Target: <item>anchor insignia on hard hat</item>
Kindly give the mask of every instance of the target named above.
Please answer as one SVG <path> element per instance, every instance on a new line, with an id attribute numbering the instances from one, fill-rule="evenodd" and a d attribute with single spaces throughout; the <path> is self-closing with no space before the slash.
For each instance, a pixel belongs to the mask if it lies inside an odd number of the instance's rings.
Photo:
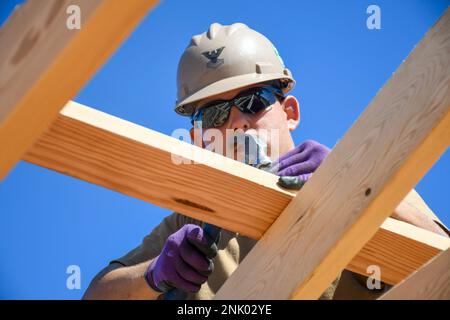
<path id="1" fill-rule="evenodd" d="M 209 59 L 209 63 L 208 61 L 207 66 L 209 68 L 216 68 L 218 67 L 224 63 L 224 59 L 218 59 L 218 58 L 222 52 L 225 47 L 221 47 L 214 50 L 208 51 L 203 52 L 202 55 Z"/>

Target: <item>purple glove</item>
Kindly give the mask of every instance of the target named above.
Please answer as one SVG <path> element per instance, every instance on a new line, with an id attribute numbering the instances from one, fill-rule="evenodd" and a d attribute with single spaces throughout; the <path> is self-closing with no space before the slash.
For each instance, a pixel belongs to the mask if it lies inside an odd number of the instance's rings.
<path id="1" fill-rule="evenodd" d="M 311 176 L 330 152 L 329 148 L 313 140 L 306 140 L 306 141 L 280 157 L 275 165 L 275 173 L 280 176 L 279 184 L 285 188 L 294 189 L 300 189 L 303 185 Z"/>
<path id="2" fill-rule="evenodd" d="M 145 276 L 146 281 L 155 291 L 164 292 L 177 288 L 187 292 L 198 292 L 202 284 L 207 281 L 208 277 L 213 271 L 214 265 L 212 259 L 216 256 L 218 248 L 215 242 L 208 234 L 204 233 L 202 228 L 193 224 L 186 224 L 176 232 L 169 236 L 160 255 L 152 261 L 146 271 Z"/>

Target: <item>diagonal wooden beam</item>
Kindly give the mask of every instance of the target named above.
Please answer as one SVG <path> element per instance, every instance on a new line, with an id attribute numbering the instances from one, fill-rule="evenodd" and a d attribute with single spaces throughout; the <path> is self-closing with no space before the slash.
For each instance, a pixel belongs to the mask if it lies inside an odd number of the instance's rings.
<path id="1" fill-rule="evenodd" d="M 69 102 L 52 125 L 39 139 L 23 158 L 27 161 L 158 205 L 254 238 L 259 239 L 291 201 L 296 194 L 277 188 L 275 176 L 167 136 L 74 102 Z M 393 219 L 387 219 L 374 237 L 346 267 L 355 272 L 365 275 L 368 265 L 377 264 L 382 268 L 382 280 L 388 283 L 397 283 L 438 253 L 450 247 L 450 239 Z M 412 209 L 431 211 L 413 189 L 404 200 Z M 198 164 L 175 165 L 171 157 L 196 160 Z"/>
<path id="2" fill-rule="evenodd" d="M 423 299 L 446 300 L 450 300 L 450 249 L 448 249 L 431 260 L 421 268 L 413 273 L 407 278 L 379 298 L 379 300 L 419 300 Z"/>
<path id="3" fill-rule="evenodd" d="M 16 10 L 0 30 L 0 178 L 1 180 L 56 117 L 59 111 L 77 92 L 118 46 L 157 1 L 153 0 L 128 0 L 125 5 L 123 0 L 30 0 Z M 81 18 L 81 29 L 69 30 L 65 23 L 74 11 L 66 12 L 69 5 L 76 5 L 80 8 Z"/>
<path id="4" fill-rule="evenodd" d="M 308 182 L 256 245 L 216 295 L 216 299 L 317 299 L 329 285 L 361 249 L 374 235 L 379 227 L 406 195 L 446 150 L 450 142 L 450 13 L 448 9 L 378 93 L 371 103 L 336 146 Z"/>

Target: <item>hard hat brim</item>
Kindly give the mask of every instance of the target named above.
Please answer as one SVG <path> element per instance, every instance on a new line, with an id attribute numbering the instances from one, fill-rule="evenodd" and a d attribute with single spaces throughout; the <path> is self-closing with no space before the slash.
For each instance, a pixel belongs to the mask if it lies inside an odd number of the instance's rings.
<path id="1" fill-rule="evenodd" d="M 193 108 L 186 108 L 186 106 L 192 103 L 203 99 L 209 97 L 226 92 L 250 85 L 277 79 L 287 79 L 291 84 L 283 91 L 286 93 L 291 90 L 295 83 L 295 80 L 290 76 L 284 75 L 280 75 L 280 73 L 266 74 L 251 73 L 228 78 L 215 82 L 205 87 L 190 95 L 180 102 L 176 104 L 175 111 L 179 114 L 185 116 L 190 116 L 194 110 Z"/>

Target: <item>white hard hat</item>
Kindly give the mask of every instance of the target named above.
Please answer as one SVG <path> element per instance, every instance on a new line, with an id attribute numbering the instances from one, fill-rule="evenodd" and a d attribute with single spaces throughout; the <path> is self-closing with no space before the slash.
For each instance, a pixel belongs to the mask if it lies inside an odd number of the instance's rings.
<path id="1" fill-rule="evenodd" d="M 292 89 L 295 83 L 291 73 L 285 66 L 275 47 L 266 37 L 242 23 L 237 23 L 225 26 L 214 22 L 205 33 L 193 36 L 190 43 L 183 53 L 178 66 L 177 83 L 177 100 L 175 110 L 178 114 L 189 116 L 194 112 L 195 108 L 192 103 L 211 96 L 249 85 L 274 80 L 280 80 L 281 87 L 285 93 Z"/>

